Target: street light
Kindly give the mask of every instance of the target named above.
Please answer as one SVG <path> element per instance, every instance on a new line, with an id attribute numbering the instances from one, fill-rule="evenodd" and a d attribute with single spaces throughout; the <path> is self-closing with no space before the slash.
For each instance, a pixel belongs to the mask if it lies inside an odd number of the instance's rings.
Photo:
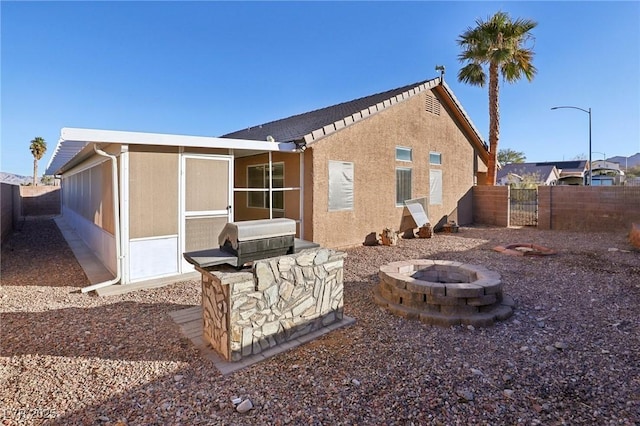
<path id="1" fill-rule="evenodd" d="M 592 153 L 591 148 L 592 144 L 591 129 L 591 107 L 587 110 L 585 109 L 573 106 L 558 106 L 550 108 L 553 110 L 567 108 L 572 109 L 576 109 L 584 112 L 589 115 L 589 176 L 588 183 L 590 187 L 592 184 L 592 171 L 591 167 L 592 159 L 591 155 Z"/>

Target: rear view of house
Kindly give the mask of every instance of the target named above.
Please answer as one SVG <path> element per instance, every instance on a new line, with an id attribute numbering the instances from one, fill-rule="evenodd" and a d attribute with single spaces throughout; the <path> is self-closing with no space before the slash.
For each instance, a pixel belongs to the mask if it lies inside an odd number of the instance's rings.
<path id="1" fill-rule="evenodd" d="M 472 221 L 471 189 L 478 180 L 483 181 L 488 155 L 487 147 L 450 88 L 440 77 L 231 133 L 218 138 L 87 129 L 64 128 L 46 173 L 61 176 L 63 217 L 122 284 L 181 275 L 194 269 L 182 259 L 184 252 L 216 247 L 218 234 L 227 222 L 284 217 L 296 220 L 298 237 L 332 248 L 361 245 L 367 235 L 387 227 L 399 229 L 405 200 L 424 198 L 431 225 L 451 219 L 463 225 Z"/>
<path id="2" fill-rule="evenodd" d="M 298 164 L 290 157 L 275 165 L 273 174 L 286 176 L 291 169 L 296 173 L 301 166 L 304 179 L 302 190 L 304 203 L 302 224 L 305 238 L 330 247 L 340 247 L 361 244 L 368 233 L 381 231 L 386 227 L 399 229 L 405 200 L 426 197 L 428 217 L 433 225 L 450 220 L 463 224 L 472 222 L 470 190 L 478 180 L 483 181 L 488 157 L 487 147 L 450 88 L 439 77 L 340 104 L 268 123 L 258 125 L 222 136 L 244 139 L 288 141 L 303 149 L 303 163 Z M 266 156 L 244 157 L 236 163 L 236 182 L 252 178 L 266 161 Z M 243 217 L 259 217 L 252 201 L 236 197 L 236 212 Z M 287 199 L 273 199 L 273 205 L 286 215 Z"/>

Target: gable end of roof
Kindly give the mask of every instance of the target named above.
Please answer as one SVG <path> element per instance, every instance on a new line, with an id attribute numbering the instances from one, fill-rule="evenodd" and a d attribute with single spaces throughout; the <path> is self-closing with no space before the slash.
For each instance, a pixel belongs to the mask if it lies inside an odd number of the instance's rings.
<path id="1" fill-rule="evenodd" d="M 330 124 L 306 134 L 303 137 L 306 144 L 313 143 L 337 131 L 356 123 L 361 120 L 369 117 L 425 91 L 436 87 L 440 82 L 439 77 L 431 80 L 421 83 L 414 87 L 368 107 L 343 118 Z"/>

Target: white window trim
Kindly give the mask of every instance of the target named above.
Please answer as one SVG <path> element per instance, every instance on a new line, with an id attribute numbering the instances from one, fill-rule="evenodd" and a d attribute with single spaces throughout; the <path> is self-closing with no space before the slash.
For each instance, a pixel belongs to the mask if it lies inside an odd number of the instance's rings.
<path id="1" fill-rule="evenodd" d="M 413 151 L 411 147 L 401 146 L 396 146 L 395 149 L 395 157 L 396 161 L 408 162 L 412 162 L 413 160 Z M 401 159 L 398 158 L 398 152 L 399 148 L 401 150 L 408 150 L 410 159 L 409 160 Z"/>
<path id="2" fill-rule="evenodd" d="M 412 168 L 410 167 L 396 167 L 395 170 L 396 170 L 395 191 L 396 207 L 404 207 L 404 200 L 399 203 L 398 202 L 397 198 L 398 192 L 397 170 L 408 170 L 411 172 L 410 181 L 410 188 L 411 190 L 408 196 L 407 200 L 412 198 L 413 182 L 413 177 Z"/>
<path id="3" fill-rule="evenodd" d="M 441 152 L 431 151 L 429 153 L 429 164 L 432 165 L 442 165 L 442 154 Z M 440 160 L 440 162 L 439 163 L 435 163 L 431 162 L 431 156 L 433 155 L 438 155 Z"/>

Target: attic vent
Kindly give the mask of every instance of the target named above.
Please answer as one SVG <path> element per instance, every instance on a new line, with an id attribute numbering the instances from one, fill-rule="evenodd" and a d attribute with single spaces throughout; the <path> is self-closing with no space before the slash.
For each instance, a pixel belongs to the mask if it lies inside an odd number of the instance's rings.
<path id="1" fill-rule="evenodd" d="M 440 115 L 440 101 L 432 95 L 426 94 L 425 111 L 436 115 Z"/>

